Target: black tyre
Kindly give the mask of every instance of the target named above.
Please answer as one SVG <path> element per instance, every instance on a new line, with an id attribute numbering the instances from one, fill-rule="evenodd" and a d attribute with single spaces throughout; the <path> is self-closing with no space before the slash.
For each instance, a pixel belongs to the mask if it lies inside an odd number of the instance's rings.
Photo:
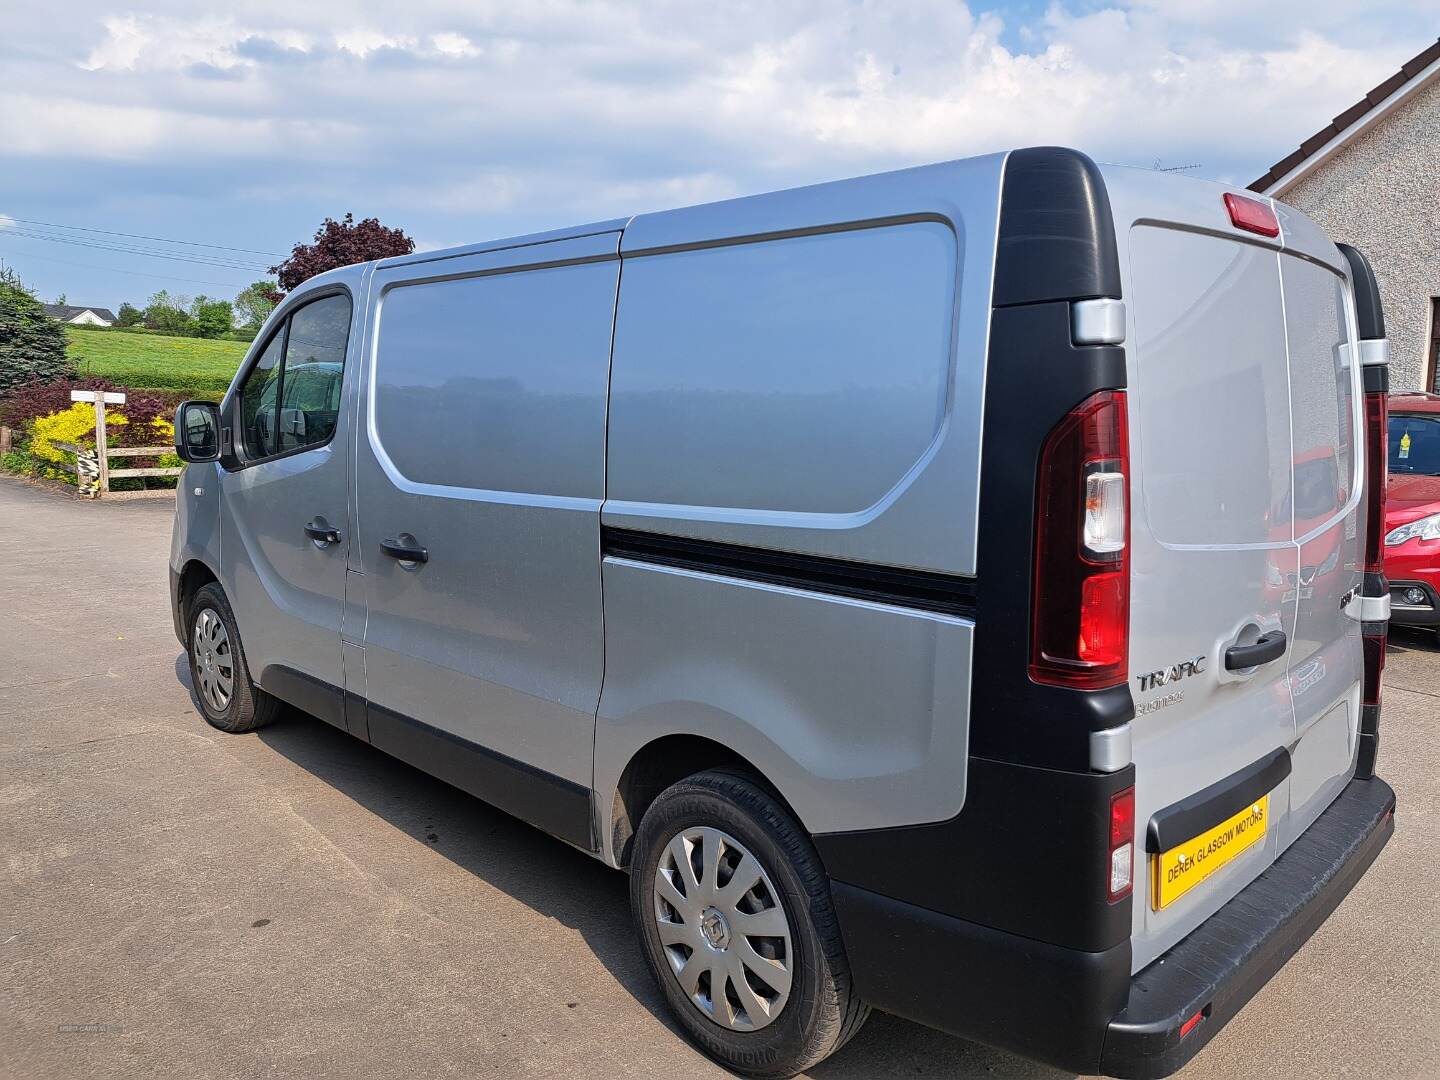
<path id="1" fill-rule="evenodd" d="M 666 789 L 645 812 L 635 839 L 630 891 L 637 932 L 654 976 L 681 1025 L 702 1050 L 727 1068 L 753 1077 L 788 1078 L 834 1053 L 858 1031 L 870 1011 L 854 992 L 825 874 L 809 837 L 777 799 L 743 775 L 720 771 L 699 773 Z"/>
<path id="2" fill-rule="evenodd" d="M 188 652 L 193 694 L 205 718 L 212 726 L 230 733 L 251 732 L 270 723 L 279 716 L 280 703 L 256 687 L 251 680 L 233 613 L 222 588 L 213 582 L 199 589 L 189 603 L 187 612 Z"/>

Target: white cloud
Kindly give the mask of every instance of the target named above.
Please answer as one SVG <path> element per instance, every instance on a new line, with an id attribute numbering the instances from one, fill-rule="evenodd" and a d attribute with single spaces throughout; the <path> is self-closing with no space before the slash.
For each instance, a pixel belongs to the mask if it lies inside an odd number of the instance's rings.
<path id="1" fill-rule="evenodd" d="M 1107 9 L 1065 0 L 1023 23 L 950 0 L 819 8 L 800 2 L 680 0 L 648 11 L 618 0 L 555 0 L 526 4 L 488 0 L 367 0 L 347 6 L 254 0 L 227 16 L 196 15 L 187 0 L 136 0 L 131 14 L 115 16 L 96 0 L 73 0 L 63 23 L 29 14 L 10 21 L 0 52 L 10 89 L 0 92 L 0 145 L 38 178 L 46 166 L 87 169 L 119 199 L 132 174 L 136 198 L 161 198 L 178 187 L 215 203 L 391 207 L 426 219 L 429 234 L 450 234 L 444 215 L 479 217 L 500 227 L 617 214 L 1022 145 L 1068 142 L 1109 161 L 1205 163 L 1203 173 L 1248 181 L 1386 76 L 1434 34 L 1431 1 L 1389 4 L 1383 19 L 1346 0 L 1279 0 L 1238 13 L 1232 0 L 1115 0 Z"/>

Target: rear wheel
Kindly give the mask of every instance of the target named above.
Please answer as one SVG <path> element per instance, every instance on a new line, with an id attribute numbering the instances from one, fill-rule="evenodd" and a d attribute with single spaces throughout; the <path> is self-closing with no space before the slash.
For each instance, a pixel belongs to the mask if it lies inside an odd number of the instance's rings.
<path id="1" fill-rule="evenodd" d="M 279 715 L 280 703 L 256 687 L 251 680 L 233 613 L 221 586 L 212 582 L 199 589 L 188 605 L 189 644 L 188 652 L 193 692 L 204 716 L 212 726 L 231 733 L 250 732 L 271 722 Z"/>
<path id="2" fill-rule="evenodd" d="M 631 905 L 647 960 L 673 1012 L 692 1039 L 709 1055 L 732 1070 L 756 1077 L 790 1077 L 838 1050 L 861 1027 L 869 1011 L 853 990 L 826 878 L 809 838 L 779 801 L 744 776 L 707 771 L 677 783 L 661 794 L 646 812 L 636 836 L 631 882 Z"/>

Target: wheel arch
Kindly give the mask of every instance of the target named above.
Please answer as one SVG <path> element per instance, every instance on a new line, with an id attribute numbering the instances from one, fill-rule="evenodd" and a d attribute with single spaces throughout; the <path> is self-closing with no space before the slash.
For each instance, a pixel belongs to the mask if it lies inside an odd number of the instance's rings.
<path id="1" fill-rule="evenodd" d="M 654 739 L 637 749 L 625 765 L 610 801 L 608 819 L 603 824 L 609 839 L 611 856 L 617 867 L 629 871 L 635 831 L 644 814 L 662 792 L 674 783 L 701 772 L 720 769 L 738 773 L 758 784 L 779 801 L 798 822 L 800 818 L 784 795 L 758 766 L 728 746 L 703 736 L 684 733 L 671 733 Z"/>
<path id="2" fill-rule="evenodd" d="M 176 599 L 177 625 L 182 631 L 182 641 L 188 648 L 190 629 L 188 615 L 189 603 L 196 593 L 207 584 L 219 582 L 219 578 L 213 568 L 199 558 L 192 558 L 185 563 L 179 572 Z"/>

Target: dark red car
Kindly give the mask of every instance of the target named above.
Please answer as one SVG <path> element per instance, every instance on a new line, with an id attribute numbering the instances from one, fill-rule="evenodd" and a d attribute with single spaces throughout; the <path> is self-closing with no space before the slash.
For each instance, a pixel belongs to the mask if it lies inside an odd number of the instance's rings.
<path id="1" fill-rule="evenodd" d="M 1440 396 L 1421 393 L 1399 393 L 1389 398 L 1388 454 L 1389 472 L 1384 563 L 1392 600 L 1392 624 L 1440 629 Z"/>

